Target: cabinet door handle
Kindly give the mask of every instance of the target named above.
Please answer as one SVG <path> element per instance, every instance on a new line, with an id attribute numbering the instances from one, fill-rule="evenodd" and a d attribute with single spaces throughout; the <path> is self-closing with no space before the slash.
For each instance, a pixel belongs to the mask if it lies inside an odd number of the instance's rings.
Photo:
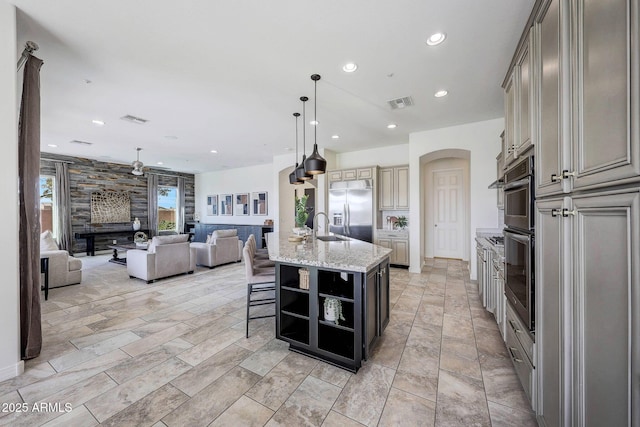
<path id="1" fill-rule="evenodd" d="M 552 174 L 551 175 L 551 183 L 560 181 L 564 178 L 563 175 L 558 175 L 554 173 Z"/>
<path id="2" fill-rule="evenodd" d="M 514 352 L 518 350 L 512 347 L 508 347 L 508 349 L 510 353 L 513 360 L 518 363 L 522 363 L 523 361 L 523 360 L 515 356 Z"/>
<path id="3" fill-rule="evenodd" d="M 563 209 L 562 210 L 562 215 L 563 217 L 567 217 L 570 215 L 575 216 L 577 215 L 577 211 L 574 209 L 575 210 L 570 210 L 566 208 L 565 208 Z"/>
<path id="4" fill-rule="evenodd" d="M 567 170 L 563 170 L 562 173 L 562 179 L 567 179 L 570 177 L 575 177 L 576 175 L 576 171 L 570 172 Z"/>
<path id="5" fill-rule="evenodd" d="M 555 208 L 551 210 L 551 216 L 553 217 L 557 217 L 563 214 L 561 209 L 555 209 Z"/>

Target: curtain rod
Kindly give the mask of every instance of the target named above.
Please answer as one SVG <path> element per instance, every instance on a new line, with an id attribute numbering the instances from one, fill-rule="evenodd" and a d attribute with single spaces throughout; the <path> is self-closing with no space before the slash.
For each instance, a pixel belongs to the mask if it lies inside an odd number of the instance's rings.
<path id="1" fill-rule="evenodd" d="M 176 177 L 176 178 L 180 177 L 187 178 L 183 175 L 176 175 L 168 174 L 153 172 L 144 172 L 148 175 L 155 175 L 172 177 Z"/>
<path id="2" fill-rule="evenodd" d="M 39 47 L 35 42 L 31 41 L 27 41 L 25 44 L 25 47 L 17 63 L 17 71 L 19 71 L 26 61 L 31 54 L 39 49 Z"/>
<path id="3" fill-rule="evenodd" d="M 71 161 L 56 159 L 44 158 L 40 158 L 41 161 L 58 162 L 62 163 L 75 164 L 73 163 L 75 162 Z"/>

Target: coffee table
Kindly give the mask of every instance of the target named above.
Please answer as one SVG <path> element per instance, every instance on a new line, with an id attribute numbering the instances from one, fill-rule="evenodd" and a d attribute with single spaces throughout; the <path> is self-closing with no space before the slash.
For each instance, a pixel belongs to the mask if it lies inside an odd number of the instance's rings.
<path id="1" fill-rule="evenodd" d="M 113 257 L 108 261 L 118 264 L 122 265 L 126 265 L 127 261 L 126 262 L 126 257 L 118 258 L 118 251 L 122 252 L 126 252 L 128 250 L 136 249 L 147 250 L 147 246 L 139 246 L 135 243 L 121 243 L 123 244 L 108 245 L 108 248 L 113 249 Z"/>

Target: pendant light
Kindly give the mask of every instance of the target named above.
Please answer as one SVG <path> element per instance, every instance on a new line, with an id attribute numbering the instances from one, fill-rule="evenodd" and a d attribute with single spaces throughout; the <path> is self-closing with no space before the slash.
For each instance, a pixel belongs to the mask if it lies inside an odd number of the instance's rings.
<path id="1" fill-rule="evenodd" d="M 312 74 L 311 78 L 314 82 L 314 121 L 316 124 L 314 127 L 314 146 L 313 153 L 304 162 L 304 167 L 307 173 L 313 175 L 324 174 L 326 171 L 326 160 L 319 154 L 317 144 L 317 81 L 320 80 L 321 76 L 317 74 Z"/>
<path id="2" fill-rule="evenodd" d="M 303 154 L 301 164 L 297 167 L 295 172 L 298 180 L 305 181 L 312 179 L 312 175 L 307 172 L 305 168 L 306 159 L 306 131 L 305 133 L 306 125 L 306 110 L 305 106 L 306 100 L 307 102 L 309 97 L 303 96 L 299 98 L 303 104 Z"/>
<path id="3" fill-rule="evenodd" d="M 138 176 L 143 175 L 144 171 L 143 170 L 143 164 L 139 159 L 139 152 L 143 149 L 141 148 L 137 148 L 137 158 L 136 160 L 132 162 L 132 165 L 133 169 L 131 173 L 134 175 Z"/>
<path id="4" fill-rule="evenodd" d="M 297 161 L 298 157 L 298 118 L 301 114 L 296 112 L 297 113 L 293 113 L 294 118 L 295 116 L 296 122 L 296 163 L 293 170 L 289 175 L 289 178 L 290 184 L 297 185 L 301 184 L 304 182 L 302 180 L 298 180 L 296 176 L 296 171 L 299 165 Z"/>

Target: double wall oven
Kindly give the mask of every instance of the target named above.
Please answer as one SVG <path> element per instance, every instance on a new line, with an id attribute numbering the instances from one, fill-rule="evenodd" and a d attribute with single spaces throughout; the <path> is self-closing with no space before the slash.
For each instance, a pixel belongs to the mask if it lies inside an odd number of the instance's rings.
<path id="1" fill-rule="evenodd" d="M 504 231 L 505 267 L 505 294 L 515 311 L 532 333 L 535 329 L 535 312 L 534 301 L 535 289 L 534 266 L 534 246 L 535 242 L 534 229 L 534 159 L 532 154 L 524 157 L 513 166 L 505 173 L 504 196 L 504 209 L 505 227 Z"/>

